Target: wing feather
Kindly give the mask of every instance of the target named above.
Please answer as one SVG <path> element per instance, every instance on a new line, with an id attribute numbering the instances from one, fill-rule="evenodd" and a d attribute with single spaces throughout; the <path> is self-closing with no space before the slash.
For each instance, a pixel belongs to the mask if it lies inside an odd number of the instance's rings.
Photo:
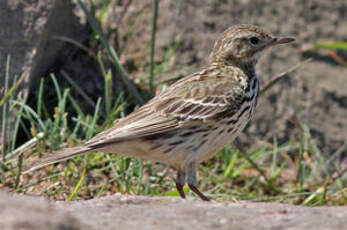
<path id="1" fill-rule="evenodd" d="M 213 118 L 218 117 L 219 114 L 225 114 L 227 110 L 229 115 L 234 113 L 239 109 L 244 90 L 240 86 L 240 84 L 236 84 L 236 79 L 222 76 L 220 70 L 211 68 L 189 76 L 177 82 L 136 111 L 120 121 L 112 128 L 95 136 L 95 137 L 85 144 L 91 147 L 98 147 L 109 144 L 143 137 L 155 134 L 168 132 L 189 125 L 194 121 L 194 125 L 198 124 L 203 125 L 212 122 Z"/>

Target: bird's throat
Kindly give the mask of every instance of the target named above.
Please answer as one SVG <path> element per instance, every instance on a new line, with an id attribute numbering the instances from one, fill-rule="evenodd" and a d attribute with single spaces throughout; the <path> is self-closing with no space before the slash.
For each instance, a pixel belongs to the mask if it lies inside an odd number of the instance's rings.
<path id="1" fill-rule="evenodd" d="M 256 75 L 255 67 L 256 65 L 256 61 L 252 62 L 249 62 L 243 63 L 238 67 L 243 70 L 243 71 L 248 77 L 250 79 L 254 78 Z"/>

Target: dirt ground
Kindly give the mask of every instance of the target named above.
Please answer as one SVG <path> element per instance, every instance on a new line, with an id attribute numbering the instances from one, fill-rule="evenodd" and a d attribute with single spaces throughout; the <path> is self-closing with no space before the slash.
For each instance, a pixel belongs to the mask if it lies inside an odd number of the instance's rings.
<path id="1" fill-rule="evenodd" d="M 184 200 L 176 198 L 133 196 L 115 195 L 87 201 L 65 202 L 59 202 L 47 201 L 41 198 L 17 195 L 13 197 L 6 193 L 0 191 L 0 229 L 18 230 L 65 229 L 73 230 L 82 229 L 120 229 L 125 230 L 136 229 L 140 227 L 144 230 L 151 229 L 233 229 L 237 230 L 260 229 L 266 229 L 279 230 L 283 229 L 328 230 L 342 230 L 347 229 L 347 207 L 318 207 L 314 208 L 272 203 L 257 203 L 248 201 L 234 202 L 205 202 L 191 198 Z"/>
<path id="2" fill-rule="evenodd" d="M 293 1 L 244 0 L 240 1 L 234 0 L 179 1 L 161 0 L 159 6 L 158 26 L 157 30 L 155 59 L 158 65 L 164 60 L 165 52 L 176 41 L 180 41 L 174 56 L 170 60 L 170 65 L 176 67 L 173 71 L 168 72 L 163 76 L 156 76 L 158 81 L 191 74 L 207 63 L 214 42 L 221 32 L 231 25 L 239 23 L 255 24 L 274 34 L 293 36 L 297 38 L 296 43 L 289 46 L 277 47 L 266 53 L 258 65 L 258 73 L 262 83 L 268 81 L 270 77 L 287 70 L 296 64 L 310 57 L 314 58 L 294 75 L 274 87 L 260 99 L 255 117 L 238 139 L 242 145 L 248 148 L 256 148 L 262 146 L 267 142 L 273 143 L 273 136 L 277 138 L 279 144 L 287 142 L 292 135 L 299 132 L 298 124 L 302 122 L 308 125 L 319 147 L 325 154 L 329 155 L 342 148 L 343 152 L 347 155 L 346 143 L 347 139 L 347 82 L 347 69 L 336 62 L 323 50 L 318 52 L 304 53 L 300 52 L 301 48 L 317 42 L 328 41 L 347 41 L 347 4 L 346 0 L 327 1 L 323 0 Z M 121 46 L 124 46 L 127 33 L 134 27 L 133 35 L 126 41 L 126 45 L 121 53 L 121 62 L 128 70 L 132 79 L 138 83 L 140 78 L 148 78 L 148 69 L 152 21 L 152 5 L 146 1 L 133 0 L 118 27 Z M 61 68 L 85 90 L 96 102 L 98 96 L 103 95 L 103 82 L 99 66 L 83 51 L 79 52 L 74 49 L 64 48 L 54 69 L 58 80 L 63 78 L 60 73 Z M 107 12 L 102 26 L 106 34 L 112 34 L 116 27 L 115 23 L 123 8 L 115 3 L 113 7 Z M 76 8 L 75 12 L 82 22 L 86 21 L 81 11 Z M 115 92 L 119 92 L 121 88 L 119 81 L 114 81 Z M 347 59 L 347 52 L 338 52 L 341 58 Z M 114 33 L 109 39 L 114 46 Z M 101 1 L 95 0 L 93 2 L 101 4 Z M 86 112 L 94 112 L 86 108 Z M 38 91 L 33 88 L 32 92 Z"/>
<path id="3" fill-rule="evenodd" d="M 298 49 L 305 45 L 325 41 L 347 41 L 347 2 L 343 0 L 331 1 L 320 0 L 312 1 L 295 0 L 291 1 L 268 1 L 264 0 L 222 1 L 209 0 L 205 1 L 182 1 L 181 6 L 177 5 L 176 1 L 162 0 L 160 4 L 160 8 L 158 21 L 157 50 L 156 60 L 163 60 L 163 50 L 170 46 L 170 42 L 180 37 L 181 43 L 174 59 L 176 65 L 185 66 L 165 78 L 176 77 L 178 73 L 185 75 L 194 71 L 206 63 L 214 41 L 222 31 L 231 25 L 239 23 L 256 24 L 275 34 L 294 36 L 298 39 L 294 45 L 279 47 L 270 51 L 263 57 L 258 65 L 258 73 L 263 83 L 276 74 L 285 71 L 299 62 L 313 56 L 313 61 L 303 67 L 295 76 L 280 83 L 270 90 L 260 101 L 255 118 L 239 138 L 242 144 L 254 147 L 263 145 L 265 140 L 271 142 L 275 135 L 281 143 L 288 141 L 288 137 L 299 130 L 293 123 L 303 122 L 308 124 L 319 146 L 327 154 L 331 154 L 347 142 L 347 69 L 338 64 L 323 51 L 316 53 L 302 54 Z M 142 22 L 131 39 L 127 48 L 123 53 L 123 60 L 148 60 L 151 25 L 151 10 L 142 17 Z M 120 28 L 126 28 L 133 23 L 140 9 L 146 7 L 145 2 L 134 0 Z M 342 51 L 339 55 L 347 60 L 347 53 Z"/>

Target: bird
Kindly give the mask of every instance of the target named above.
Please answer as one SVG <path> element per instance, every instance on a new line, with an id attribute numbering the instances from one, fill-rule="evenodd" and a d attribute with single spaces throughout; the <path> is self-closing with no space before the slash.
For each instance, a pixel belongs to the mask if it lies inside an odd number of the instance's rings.
<path id="1" fill-rule="evenodd" d="M 238 24 L 230 27 L 223 32 L 215 42 L 207 64 L 198 71 L 175 82 L 138 109 L 116 123 L 110 128 L 100 133 L 80 146 L 73 147 L 54 152 L 35 163 L 23 173 L 28 173 L 48 165 L 70 159 L 79 155 L 98 152 L 116 153 L 127 157 L 143 159 L 163 163 L 177 170 L 176 187 L 181 198 L 186 198 L 183 188 L 187 182 L 190 189 L 204 201 L 211 201 L 198 188 L 197 171 L 199 164 L 210 158 L 234 140 L 252 117 L 256 108 L 259 91 L 259 81 L 255 67 L 263 51 L 274 46 L 293 42 L 296 38 L 290 37 L 274 36 L 256 25 Z"/>

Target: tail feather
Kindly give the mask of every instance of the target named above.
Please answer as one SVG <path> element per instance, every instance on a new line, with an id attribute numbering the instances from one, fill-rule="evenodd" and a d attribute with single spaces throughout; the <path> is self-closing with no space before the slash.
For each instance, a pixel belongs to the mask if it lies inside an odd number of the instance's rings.
<path id="1" fill-rule="evenodd" d="M 36 163 L 31 166 L 26 170 L 22 173 L 24 174 L 28 173 L 46 166 L 55 163 L 67 160 L 86 153 L 91 152 L 96 150 L 93 148 L 82 146 L 76 146 L 78 147 L 74 147 L 61 150 L 53 153 L 48 156 L 41 159 Z"/>

